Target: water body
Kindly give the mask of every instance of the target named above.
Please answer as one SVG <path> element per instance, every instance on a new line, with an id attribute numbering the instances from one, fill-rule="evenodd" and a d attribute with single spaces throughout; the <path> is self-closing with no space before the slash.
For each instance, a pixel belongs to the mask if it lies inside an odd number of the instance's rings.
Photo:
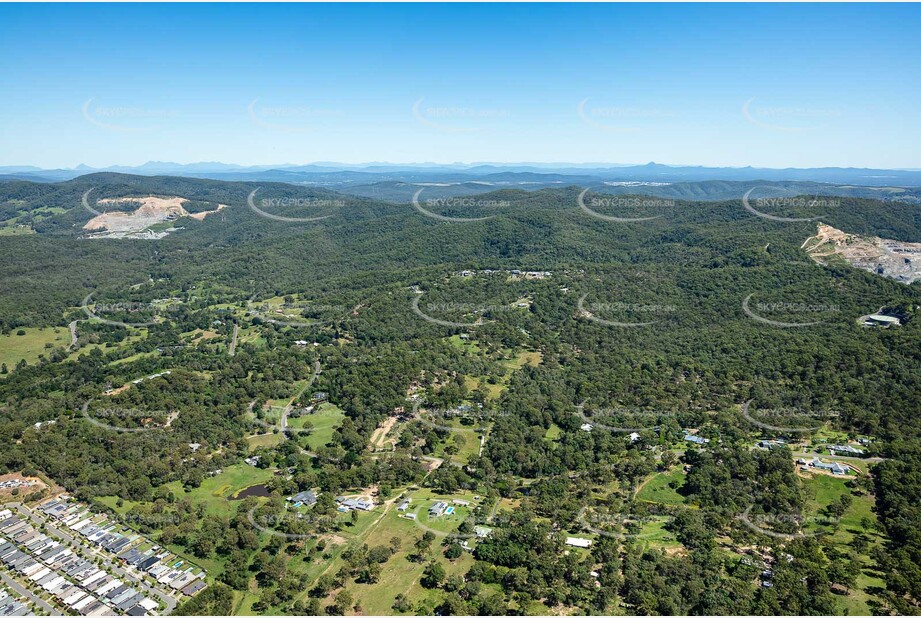
<path id="1" fill-rule="evenodd" d="M 264 497 L 270 497 L 270 492 L 262 483 L 245 488 L 229 499 L 232 500 L 242 500 L 249 496 Z"/>

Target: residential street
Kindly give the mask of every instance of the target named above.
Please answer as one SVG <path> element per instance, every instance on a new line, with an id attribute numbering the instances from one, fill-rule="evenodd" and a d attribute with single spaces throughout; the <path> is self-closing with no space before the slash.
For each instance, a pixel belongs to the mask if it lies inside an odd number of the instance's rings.
<path id="1" fill-rule="evenodd" d="M 60 611 L 56 609 L 13 579 L 5 572 L 0 571 L 0 579 L 4 584 L 17 593 L 26 598 L 50 614 L 60 614 Z"/>
<path id="2" fill-rule="evenodd" d="M 12 503 L 8 506 L 15 506 L 21 514 L 28 516 L 38 528 L 44 523 L 48 534 L 53 535 L 66 543 L 75 551 L 92 560 L 102 557 L 107 558 L 106 565 L 110 571 L 123 579 L 127 582 L 138 583 L 142 591 L 158 598 L 166 605 L 165 614 L 170 614 L 178 603 L 176 599 L 150 586 L 145 581 L 137 579 L 136 574 L 129 574 L 127 570 L 120 565 L 112 554 L 94 551 L 82 545 L 68 532 L 61 529 L 47 520 L 34 514 L 32 510 L 19 503 Z"/>

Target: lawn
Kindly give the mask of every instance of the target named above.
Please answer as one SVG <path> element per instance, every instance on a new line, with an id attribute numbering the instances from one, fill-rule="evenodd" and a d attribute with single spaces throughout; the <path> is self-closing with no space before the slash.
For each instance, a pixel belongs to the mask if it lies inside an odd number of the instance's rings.
<path id="1" fill-rule="evenodd" d="M 685 476 L 683 469 L 679 466 L 675 466 L 667 472 L 657 473 L 647 481 L 636 495 L 636 499 L 638 500 L 669 505 L 682 504 L 686 501 L 683 496 L 679 494 L 676 488 L 671 487 L 671 483 L 675 482 L 679 488 L 684 484 Z"/>
<path id="2" fill-rule="evenodd" d="M 811 479 L 804 479 L 804 490 L 807 496 L 806 513 L 809 518 L 821 517 L 823 508 L 850 492 L 854 501 L 841 518 L 840 525 L 836 531 L 829 525 L 822 526 L 814 519 L 807 520 L 806 530 L 812 532 L 823 530 L 831 532 L 830 541 L 838 550 L 848 554 L 854 553 L 849 544 L 856 534 L 863 532 L 861 521 L 865 518 L 875 524 L 877 520 L 873 511 L 874 499 L 870 494 L 856 495 L 846 486 L 847 480 L 824 475 L 814 475 Z M 872 615 L 869 603 L 875 597 L 866 591 L 872 587 L 884 588 L 884 582 L 870 569 L 872 562 L 868 556 L 861 555 L 860 559 L 865 567 L 857 579 L 856 585 L 847 596 L 834 595 L 836 605 L 841 613 L 852 615 Z M 872 526 L 866 533 L 871 540 L 871 548 L 882 541 Z"/>
<path id="3" fill-rule="evenodd" d="M 367 528 L 363 533 L 361 541 L 371 546 L 390 544 L 390 538 L 396 537 L 401 539 L 401 548 L 383 566 L 380 580 L 374 585 L 349 583 L 346 587 L 361 606 L 363 615 L 394 615 L 393 604 L 397 595 L 401 593 L 406 595 L 413 605 L 423 600 L 434 602 L 440 598 L 441 592 L 424 589 L 419 582 L 425 567 L 425 562 L 413 562 L 408 559 L 413 550 L 414 541 L 425 532 L 409 520 L 398 517 L 395 510 L 391 509 L 375 526 Z M 473 564 L 473 557 L 466 552 L 453 562 L 444 558 L 440 539 L 436 539 L 429 552 L 429 556 L 438 560 L 444 567 L 448 575 L 453 574 L 464 575 Z"/>
<path id="4" fill-rule="evenodd" d="M 321 403 L 314 413 L 296 418 L 289 418 L 288 423 L 289 428 L 302 428 L 309 422 L 313 429 L 308 433 L 304 432 L 295 435 L 300 443 L 310 450 L 315 450 L 326 445 L 332 438 L 334 431 L 341 423 L 345 416 L 344 412 L 335 405 L 328 403 Z"/>
<path id="5" fill-rule="evenodd" d="M 640 530 L 637 535 L 637 541 L 642 544 L 645 544 L 654 549 L 675 550 L 681 549 L 684 547 L 675 539 L 674 534 L 665 529 L 665 525 L 669 522 L 671 518 L 664 516 L 654 516 L 650 521 L 643 523 Z"/>
<path id="6" fill-rule="evenodd" d="M 480 348 L 475 341 L 461 339 L 460 335 L 454 335 L 447 338 L 446 339 L 450 345 L 456 349 L 474 353 L 480 353 Z"/>
<path id="7" fill-rule="evenodd" d="M 499 363 L 507 369 L 506 374 L 499 379 L 496 384 L 490 384 L 486 377 L 464 376 L 465 386 L 470 390 L 475 390 L 480 384 L 484 384 L 487 390 L 489 400 L 496 400 L 506 389 L 510 380 L 512 373 L 520 369 L 526 365 L 535 366 L 539 365 L 542 361 L 542 353 L 538 351 L 520 351 L 512 358 L 499 361 Z M 506 355 L 511 351 L 506 350 Z"/>
<path id="8" fill-rule="evenodd" d="M 852 492 L 846 485 L 847 480 L 825 475 L 817 474 L 808 479 L 804 479 L 804 490 L 807 497 L 806 515 L 814 519 L 809 519 L 806 528 L 813 531 L 821 529 L 831 530 L 830 526 L 822 526 L 814 518 L 822 516 L 822 510 L 831 503 L 838 500 L 841 496 Z M 861 496 L 852 494 L 853 501 L 851 505 L 841 518 L 841 524 L 837 532 L 833 533 L 832 540 L 837 543 L 849 543 L 855 534 L 862 531 L 861 520 L 866 517 L 872 522 L 876 523 L 876 517 L 873 511 L 874 500 L 871 494 L 865 494 Z"/>
<path id="9" fill-rule="evenodd" d="M 282 432 L 274 433 L 269 433 L 259 434 L 247 437 L 246 439 L 249 451 L 251 452 L 262 447 L 271 447 L 280 444 L 284 439 Z"/>
<path id="10" fill-rule="evenodd" d="M 199 487 L 186 492 L 178 481 L 167 485 L 178 498 L 188 497 L 194 502 L 204 502 L 207 512 L 230 517 L 235 511 L 239 503 L 227 499 L 247 487 L 265 482 L 272 478 L 274 472 L 245 464 L 236 464 L 223 469 L 222 473 L 205 479 Z"/>
<path id="11" fill-rule="evenodd" d="M 9 371 L 13 371 L 19 361 L 24 360 L 30 364 L 34 364 L 38 359 L 39 354 L 47 356 L 54 347 L 66 347 L 70 345 L 70 337 L 69 330 L 65 327 L 50 327 L 46 328 L 33 328 L 13 329 L 10 335 L 0 336 L 0 363 L 6 364 Z M 25 335 L 16 335 L 20 330 L 25 331 Z M 50 343 L 52 348 L 44 347 Z"/>
<path id="12" fill-rule="evenodd" d="M 562 430 L 559 426 L 554 423 L 553 422 L 548 429 L 545 434 L 545 439 L 552 441 L 557 441 L 562 434 Z"/>
<path id="13" fill-rule="evenodd" d="M 118 359 L 109 363 L 109 366 L 118 366 L 118 365 L 130 363 L 136 360 L 158 356 L 160 355 L 160 352 L 154 351 L 148 352 L 141 352 L 124 358 Z"/>
<path id="14" fill-rule="evenodd" d="M 521 351 L 512 359 L 500 362 L 510 369 L 517 371 L 526 365 L 535 366 L 539 365 L 542 361 L 542 353 L 538 351 Z"/>

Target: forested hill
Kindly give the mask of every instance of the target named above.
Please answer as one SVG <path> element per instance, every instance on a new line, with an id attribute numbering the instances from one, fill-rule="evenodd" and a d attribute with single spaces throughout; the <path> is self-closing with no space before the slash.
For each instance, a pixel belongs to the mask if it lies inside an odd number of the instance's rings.
<path id="1" fill-rule="evenodd" d="M 424 215 L 410 204 L 395 204 L 278 183 L 263 184 L 102 173 L 53 184 L 13 181 L 0 184 L 0 230 L 24 232 L 4 236 L 0 254 L 0 323 L 9 325 L 61 323 L 64 308 L 77 306 L 84 295 L 101 287 L 120 287 L 162 277 L 186 286 L 204 278 L 247 293 L 302 286 L 304 271 L 316 282 L 360 271 L 398 271 L 442 265 L 547 269 L 608 264 L 679 264 L 707 269 L 770 260 L 780 266 L 805 259 L 797 247 L 814 232 L 814 222 L 779 223 L 747 213 L 741 201 L 693 202 L 589 194 L 582 200 L 600 214 L 622 217 L 658 217 L 642 223 L 615 223 L 591 215 L 578 207 L 581 189 L 576 186 L 530 192 L 507 190 L 474 196 L 431 200 L 423 191 L 417 202 L 432 213 L 456 217 L 493 217 L 487 220 L 453 223 Z M 195 204 L 226 204 L 230 207 L 201 221 L 183 218 L 172 233 L 159 240 L 87 239 L 82 226 L 96 215 L 81 204 L 88 190 L 87 205 L 100 212 L 99 199 L 152 195 L 185 197 Z M 838 198 L 832 208 L 807 208 L 793 201 L 772 211 L 788 217 L 821 216 L 824 222 L 847 231 L 903 240 L 921 239 L 921 208 L 853 198 Z M 279 221 L 263 214 L 295 218 L 329 217 L 320 221 Z M 247 206 L 247 196 L 258 188 L 254 203 L 262 214 Z"/>

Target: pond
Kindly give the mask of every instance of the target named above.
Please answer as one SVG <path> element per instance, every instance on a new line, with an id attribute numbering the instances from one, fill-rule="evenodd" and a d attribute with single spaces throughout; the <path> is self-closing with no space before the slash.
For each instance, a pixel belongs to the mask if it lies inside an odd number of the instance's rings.
<path id="1" fill-rule="evenodd" d="M 233 500 L 242 500 L 249 496 L 264 497 L 270 497 L 270 493 L 264 484 L 257 484 L 245 488 L 233 496 L 228 499 Z"/>

